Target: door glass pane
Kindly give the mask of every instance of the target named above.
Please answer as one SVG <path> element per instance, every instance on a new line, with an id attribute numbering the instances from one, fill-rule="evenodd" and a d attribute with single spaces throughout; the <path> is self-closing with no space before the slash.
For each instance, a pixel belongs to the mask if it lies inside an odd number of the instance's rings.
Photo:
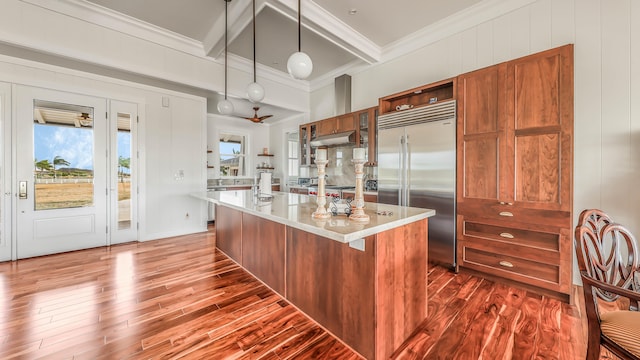
<path id="1" fill-rule="evenodd" d="M 90 107 L 39 100 L 34 100 L 34 140 L 34 206 L 34 210 L 61 209 L 65 208 L 88 207 L 94 205 L 94 137 L 93 133 L 94 110 Z"/>
<path id="2" fill-rule="evenodd" d="M 117 209 L 118 229 L 130 229 L 132 221 L 131 206 L 132 206 L 131 199 L 131 124 L 132 114 L 118 113 L 117 124 L 117 139 L 118 169 L 118 185 L 117 190 L 118 204 Z"/>

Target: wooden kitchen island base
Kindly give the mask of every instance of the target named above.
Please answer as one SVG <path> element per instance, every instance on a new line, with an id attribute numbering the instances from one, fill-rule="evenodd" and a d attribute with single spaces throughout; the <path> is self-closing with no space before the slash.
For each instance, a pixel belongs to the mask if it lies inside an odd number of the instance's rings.
<path id="1" fill-rule="evenodd" d="M 363 241 L 344 243 L 229 207 L 216 205 L 216 239 L 218 248 L 297 307 L 367 359 L 387 359 L 427 316 L 427 218 L 422 219 L 365 237 Z"/>

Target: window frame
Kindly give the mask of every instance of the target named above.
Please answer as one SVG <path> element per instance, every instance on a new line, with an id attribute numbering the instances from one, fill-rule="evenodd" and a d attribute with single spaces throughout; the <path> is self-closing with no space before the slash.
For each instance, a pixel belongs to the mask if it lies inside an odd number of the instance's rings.
<path id="1" fill-rule="evenodd" d="M 216 139 L 217 144 L 218 174 L 220 178 L 238 178 L 249 177 L 250 161 L 250 156 L 247 155 L 250 153 L 250 139 L 248 134 L 236 131 L 220 130 Z M 238 136 L 244 139 L 244 142 L 239 154 L 231 154 L 223 153 L 221 150 L 222 139 L 224 135 L 234 136 Z M 234 156 L 240 159 L 239 163 L 243 163 L 243 173 L 238 172 L 238 175 L 223 175 L 222 172 L 223 167 L 222 158 L 224 156 Z"/>

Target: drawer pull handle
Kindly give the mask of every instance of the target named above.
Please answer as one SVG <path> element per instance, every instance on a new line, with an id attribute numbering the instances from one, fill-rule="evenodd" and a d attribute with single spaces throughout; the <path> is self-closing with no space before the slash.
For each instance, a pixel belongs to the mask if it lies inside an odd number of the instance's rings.
<path id="1" fill-rule="evenodd" d="M 515 236 L 509 233 L 503 232 L 504 233 L 500 233 L 500 235 L 501 237 L 506 238 L 513 239 L 514 237 Z"/>
<path id="2" fill-rule="evenodd" d="M 508 205 L 510 206 L 514 204 L 511 202 L 506 202 L 502 201 L 498 203 L 501 205 Z"/>
<path id="3" fill-rule="evenodd" d="M 502 216 L 509 217 L 513 217 L 513 213 L 504 211 L 505 212 L 500 212 L 499 215 Z"/>
<path id="4" fill-rule="evenodd" d="M 499 264 L 500 265 L 504 267 L 513 268 L 514 266 L 511 262 L 505 261 L 500 261 Z"/>

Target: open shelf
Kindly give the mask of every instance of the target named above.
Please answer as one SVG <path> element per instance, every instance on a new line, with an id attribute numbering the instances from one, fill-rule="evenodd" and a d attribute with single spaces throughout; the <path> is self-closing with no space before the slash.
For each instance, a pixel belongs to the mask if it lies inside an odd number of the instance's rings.
<path id="1" fill-rule="evenodd" d="M 395 107 L 401 107 L 405 106 L 409 109 L 415 107 L 429 105 L 437 102 L 454 99 L 455 95 L 455 78 L 445 80 L 404 91 L 384 97 L 379 99 L 379 111 L 380 115 L 398 111 Z"/>

